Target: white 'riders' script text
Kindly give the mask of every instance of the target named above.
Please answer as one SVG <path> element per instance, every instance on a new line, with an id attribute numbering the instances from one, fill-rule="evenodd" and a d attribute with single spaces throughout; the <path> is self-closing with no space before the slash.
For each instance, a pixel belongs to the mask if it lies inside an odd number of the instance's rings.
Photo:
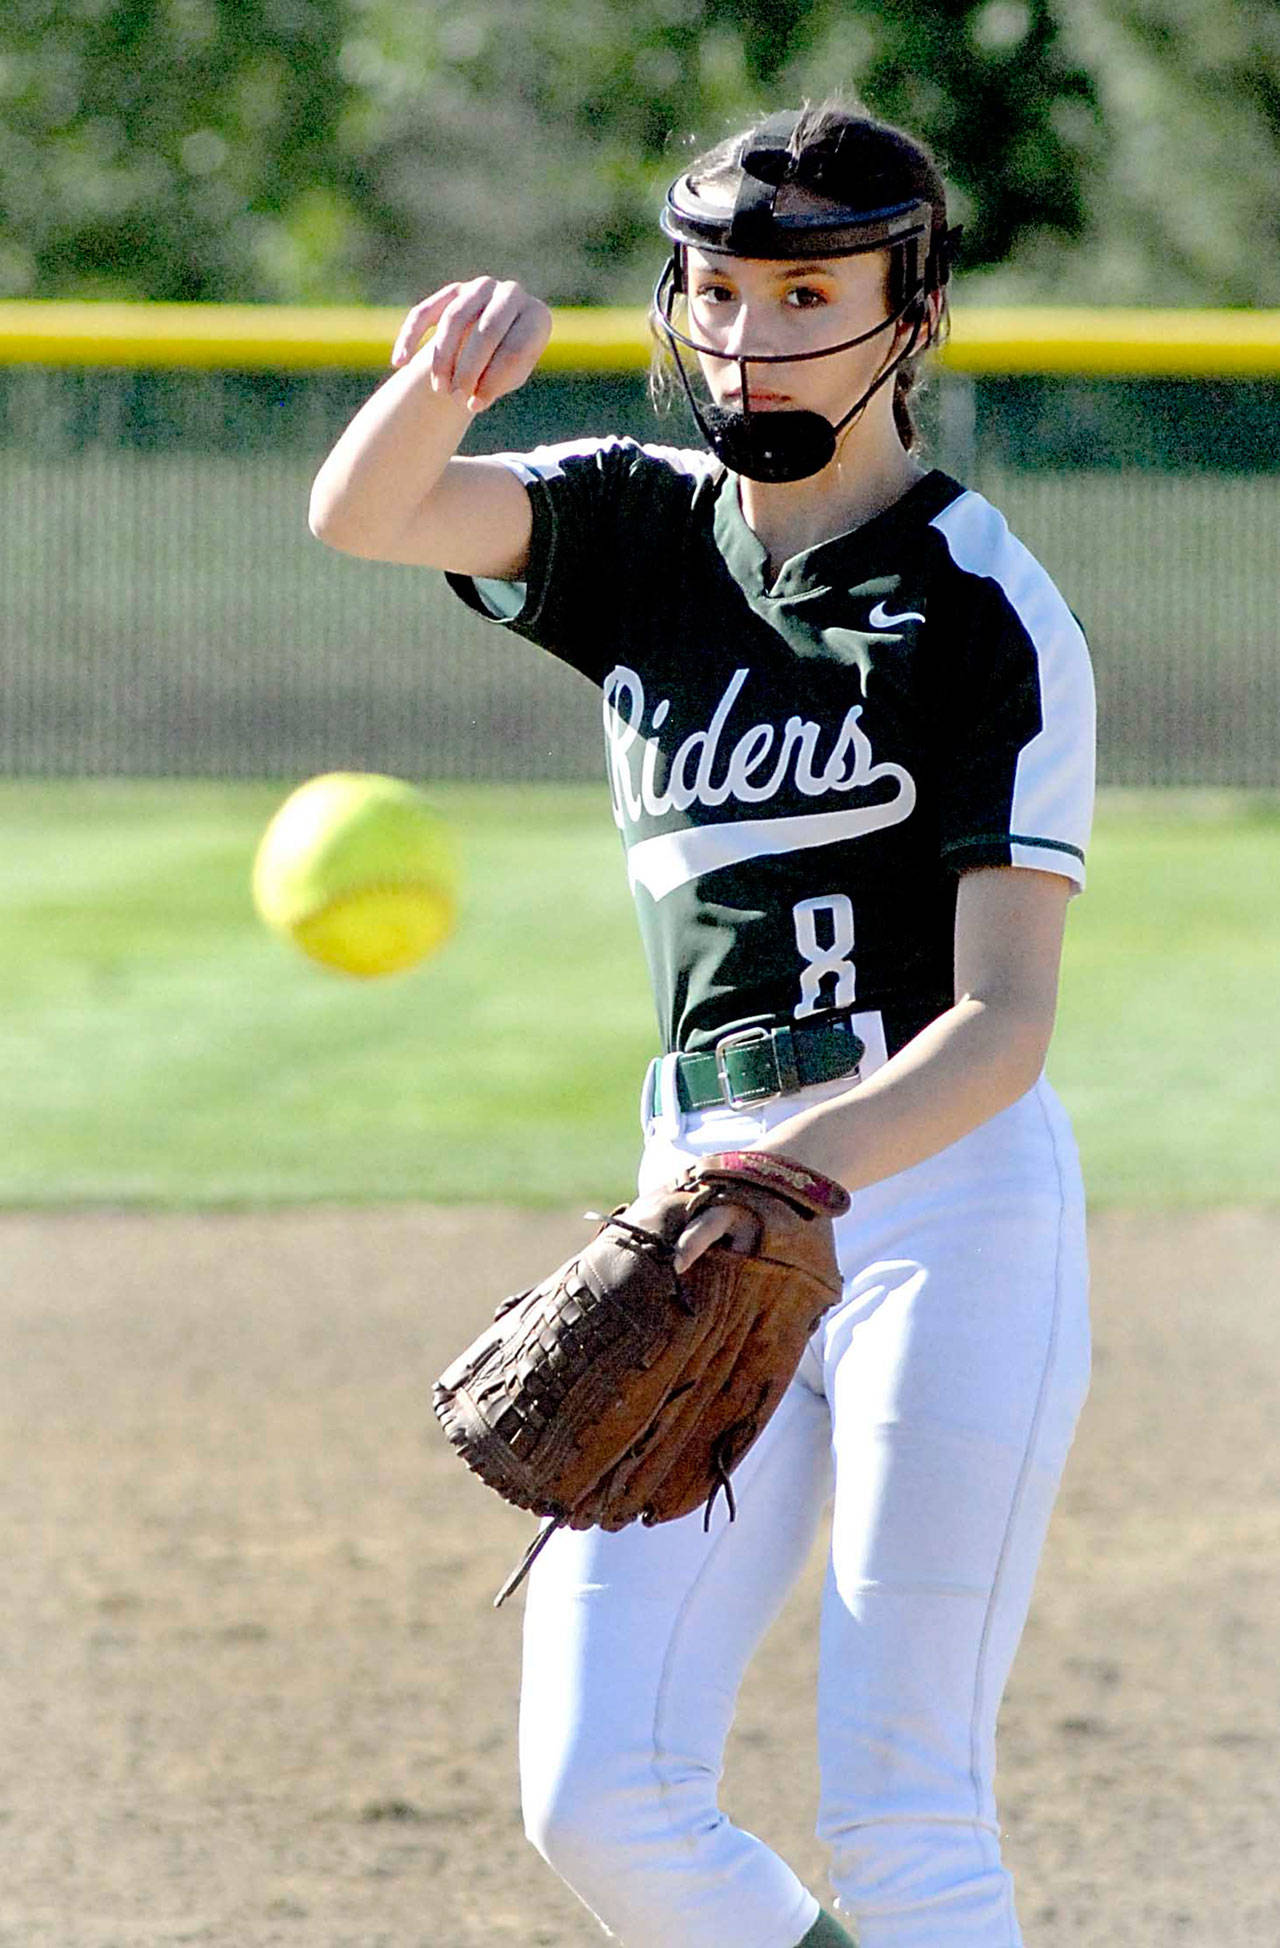
<path id="1" fill-rule="evenodd" d="M 647 706 L 643 681 L 635 671 L 618 664 L 603 684 L 604 722 L 614 814 L 618 827 L 700 806 L 714 810 L 731 800 L 752 804 L 766 803 L 789 785 L 809 799 L 867 787 L 889 779 L 896 784 L 894 823 L 908 816 L 915 802 L 915 783 L 902 765 L 874 761 L 869 740 L 860 726 L 861 704 L 849 708 L 824 757 L 819 749 L 823 726 L 792 714 L 782 727 L 762 722 L 750 726 L 722 753 L 726 724 L 751 671 L 736 669 L 706 729 L 693 731 L 676 747 L 663 788 L 656 782 L 662 747 L 656 737 L 641 735 Z M 650 714 L 650 729 L 659 730 L 669 714 L 670 699 L 661 699 Z"/>

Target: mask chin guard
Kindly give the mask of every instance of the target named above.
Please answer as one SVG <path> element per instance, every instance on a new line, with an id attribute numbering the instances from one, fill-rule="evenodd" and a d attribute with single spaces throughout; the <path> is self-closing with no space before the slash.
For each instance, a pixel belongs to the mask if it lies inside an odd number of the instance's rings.
<path id="1" fill-rule="evenodd" d="M 692 408 L 714 454 L 734 473 L 769 484 L 789 483 L 821 472 L 835 456 L 837 441 L 836 428 L 823 416 L 813 411 L 791 410 L 751 414 L 711 405 L 698 406 L 691 400 Z"/>

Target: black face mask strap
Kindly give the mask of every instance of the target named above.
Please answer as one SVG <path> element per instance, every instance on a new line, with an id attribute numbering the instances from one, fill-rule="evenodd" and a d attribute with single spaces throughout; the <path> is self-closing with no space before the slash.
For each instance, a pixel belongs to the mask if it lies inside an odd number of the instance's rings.
<path id="1" fill-rule="evenodd" d="M 765 254 L 771 236 L 778 183 L 762 179 L 744 168 L 741 174 L 727 237 L 728 249 L 736 256 L 753 256 Z"/>
<path id="2" fill-rule="evenodd" d="M 753 144 L 742 153 L 740 175 L 726 246 L 732 254 L 744 256 L 769 256 L 777 191 L 794 171 L 795 160 L 788 145 L 797 118 L 791 113 L 769 118 L 761 127 Z"/>
<path id="3" fill-rule="evenodd" d="M 680 347 L 671 329 L 663 299 L 663 285 L 669 278 L 671 294 L 682 293 L 685 288 L 682 259 L 684 254 L 677 249 L 659 285 L 655 310 L 690 411 L 705 441 L 714 448 L 713 437 L 693 388 Z M 746 380 L 745 367 L 740 365 L 743 386 L 744 403 L 746 398 Z"/>
<path id="4" fill-rule="evenodd" d="M 834 424 L 833 431 L 837 436 L 863 411 L 871 399 L 915 353 L 922 324 L 925 320 L 925 313 L 922 308 L 911 321 L 911 335 L 904 349 L 888 364 L 858 401 Z M 905 322 L 914 299 L 902 308 L 901 312 L 886 323 Z"/>

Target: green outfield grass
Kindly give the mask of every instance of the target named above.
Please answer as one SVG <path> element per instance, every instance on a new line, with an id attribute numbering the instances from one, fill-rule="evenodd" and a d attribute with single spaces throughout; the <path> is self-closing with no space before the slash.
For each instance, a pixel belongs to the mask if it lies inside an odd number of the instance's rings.
<path id="1" fill-rule="evenodd" d="M 256 839 L 285 787 L 184 783 L 0 784 L 0 1066 L 6 1090 L 0 1202 L 10 1206 L 211 1205 L 398 1199 L 603 1202 L 626 1193 L 638 1148 L 635 1091 L 656 1032 L 604 788 L 441 787 L 432 794 L 453 823 L 463 863 L 466 901 L 456 939 L 425 969 L 381 983 L 356 983 L 314 968 L 261 930 L 249 905 L 248 874 Z M 1280 1203 L 1280 806 L 1268 799 L 1109 798 L 1099 816 L 1088 894 L 1072 906 L 1062 1008 L 1050 1071 L 1075 1118 L 1095 1204 Z"/>

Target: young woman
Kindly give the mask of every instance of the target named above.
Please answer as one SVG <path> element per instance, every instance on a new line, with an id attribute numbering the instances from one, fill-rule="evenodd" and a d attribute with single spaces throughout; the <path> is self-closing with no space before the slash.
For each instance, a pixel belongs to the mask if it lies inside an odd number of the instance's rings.
<path id="1" fill-rule="evenodd" d="M 520 1756 L 530 1838 L 627 1948 L 810 1948 L 851 1940 L 767 1844 L 732 1825 L 716 1804 L 721 1757 L 742 1672 L 798 1572 L 832 1496 L 831 1549 L 821 1628 L 819 1823 L 841 1914 L 863 1948 L 1014 1948 L 1020 1940 L 993 1799 L 995 1723 L 1089 1368 L 1083 1204 L 1073 1136 L 1044 1075 L 1067 901 L 1081 885 L 1092 795 L 1092 686 L 1083 636 L 1052 582 L 985 499 L 919 461 L 909 402 L 917 358 L 945 329 L 950 232 L 938 169 L 916 141 L 846 106 L 777 116 L 713 151 L 672 186 L 662 223 L 673 250 L 655 308 L 709 452 L 602 439 L 493 458 L 454 457 L 471 417 L 529 376 L 549 336 L 547 309 L 514 285 L 484 278 L 447 286 L 409 312 L 387 381 L 338 441 L 314 485 L 312 528 L 344 551 L 446 569 L 463 598 L 580 669 L 603 688 L 609 778 L 667 1045 L 645 1082 L 641 1196 L 661 1190 L 693 1157 L 752 1147 L 793 1157 L 846 1185 L 853 1208 L 836 1226 L 845 1294 L 812 1338 L 795 1384 L 736 1474 L 737 1519 L 555 1535 L 531 1573 Z M 684 1263 L 734 1226 L 719 1210 L 681 1239 Z"/>

